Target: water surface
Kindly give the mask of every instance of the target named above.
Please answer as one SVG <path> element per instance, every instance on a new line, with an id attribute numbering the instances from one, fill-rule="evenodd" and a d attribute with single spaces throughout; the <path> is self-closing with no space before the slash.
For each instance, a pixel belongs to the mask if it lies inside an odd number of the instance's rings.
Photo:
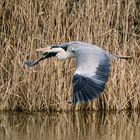
<path id="1" fill-rule="evenodd" d="M 13 112 L 11 113 L 0 113 L 0 140 L 140 140 L 140 116 L 139 112 L 123 112 L 119 113 L 113 112 L 92 112 L 60 113 L 20 113 Z"/>

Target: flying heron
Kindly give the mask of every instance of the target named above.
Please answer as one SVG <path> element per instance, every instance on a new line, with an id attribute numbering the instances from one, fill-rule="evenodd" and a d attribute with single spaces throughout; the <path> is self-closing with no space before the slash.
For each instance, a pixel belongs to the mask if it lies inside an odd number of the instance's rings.
<path id="1" fill-rule="evenodd" d="M 60 60 L 64 60 L 70 58 L 76 58 L 76 70 L 73 77 L 73 93 L 72 102 L 74 105 L 78 103 L 82 104 L 94 99 L 98 97 L 103 91 L 107 82 L 109 77 L 110 67 L 110 60 L 114 58 L 117 59 L 130 59 L 130 57 L 120 56 L 114 55 L 106 52 L 101 48 L 95 45 L 87 43 L 75 41 L 74 42 L 70 42 L 59 45 L 52 45 L 48 47 L 44 48 L 37 49 L 36 51 L 40 51 L 44 52 L 39 60 L 35 61 L 28 61 L 24 63 L 28 66 L 33 66 L 39 63 L 40 61 L 50 57 L 56 57 Z"/>

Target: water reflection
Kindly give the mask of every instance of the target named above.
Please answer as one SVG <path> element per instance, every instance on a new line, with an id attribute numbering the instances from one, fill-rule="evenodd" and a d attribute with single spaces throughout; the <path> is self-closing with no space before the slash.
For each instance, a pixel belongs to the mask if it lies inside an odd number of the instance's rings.
<path id="1" fill-rule="evenodd" d="M 74 113 L 70 112 L 72 113 L 35 113 L 31 114 L 23 113 L 0 113 L 0 140 L 35 140 L 90 140 L 139 140 L 140 138 L 140 116 L 139 112 L 124 112 L 120 113 L 112 112 L 114 113 L 96 112 L 78 112 Z"/>

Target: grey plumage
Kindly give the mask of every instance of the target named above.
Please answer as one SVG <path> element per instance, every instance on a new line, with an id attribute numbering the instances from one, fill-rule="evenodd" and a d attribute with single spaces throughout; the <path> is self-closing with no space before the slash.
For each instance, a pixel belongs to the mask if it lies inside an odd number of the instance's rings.
<path id="1" fill-rule="evenodd" d="M 104 50 L 95 46 L 94 47 L 89 45 L 86 47 L 81 45 L 78 47 L 79 46 L 75 44 L 71 47 L 77 46 L 73 49 L 73 51 L 75 54 L 77 66 L 73 79 L 73 99 L 72 101 L 74 104 L 79 103 L 84 103 L 94 99 L 99 96 L 104 89 L 105 87 L 106 82 L 108 81 L 110 65 L 110 59 Z"/>

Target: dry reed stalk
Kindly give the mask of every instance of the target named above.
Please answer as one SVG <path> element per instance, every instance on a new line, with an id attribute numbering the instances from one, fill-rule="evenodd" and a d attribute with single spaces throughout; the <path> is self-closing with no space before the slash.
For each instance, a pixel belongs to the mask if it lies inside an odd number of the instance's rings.
<path id="1" fill-rule="evenodd" d="M 34 50 L 39 47 L 43 47 L 50 44 L 53 44 L 76 40 L 88 42 L 99 45 L 108 51 L 114 54 L 129 55 L 135 58 L 131 61 L 113 61 L 112 63 L 110 79 L 102 96 L 90 103 L 87 107 L 90 110 L 112 110 L 135 109 L 140 109 L 140 64 L 139 66 L 140 58 L 140 34 L 139 36 L 140 30 L 139 26 L 140 24 L 140 17 L 138 4 L 137 0 L 128 1 L 124 0 L 93 1 L 89 0 L 85 1 L 67 0 L 50 0 L 46 1 L 42 0 L 26 0 L 28 1 L 20 0 L 5 0 L 0 3 L 0 110 L 26 110 L 30 111 L 45 110 L 69 110 L 71 106 L 67 103 L 71 99 L 72 93 L 72 74 L 74 73 L 75 65 L 75 60 L 68 60 L 65 62 L 60 62 L 55 59 L 47 60 L 43 62 L 38 66 L 33 68 L 26 68 L 23 64 L 24 61 L 28 59 L 35 59 L 39 57 L 39 54 L 34 53 Z"/>
<path id="2" fill-rule="evenodd" d="M 121 140 L 126 140 L 124 139 L 131 140 L 139 140 L 139 123 L 140 121 L 139 112 L 130 112 L 132 111 L 126 112 L 125 111 L 121 113 L 113 112 L 108 113 L 106 112 L 88 112 L 82 113 L 78 112 L 68 113 L 1 113 L 0 116 L 1 124 L 0 131 L 1 129 L 0 138 L 3 139 L 9 139 L 13 140 L 18 139 L 24 140 L 25 139 L 29 140 L 30 139 L 46 139 L 46 137 L 49 139 L 66 139 L 71 140 L 71 138 L 78 140 L 90 139 L 94 139 Z"/>

